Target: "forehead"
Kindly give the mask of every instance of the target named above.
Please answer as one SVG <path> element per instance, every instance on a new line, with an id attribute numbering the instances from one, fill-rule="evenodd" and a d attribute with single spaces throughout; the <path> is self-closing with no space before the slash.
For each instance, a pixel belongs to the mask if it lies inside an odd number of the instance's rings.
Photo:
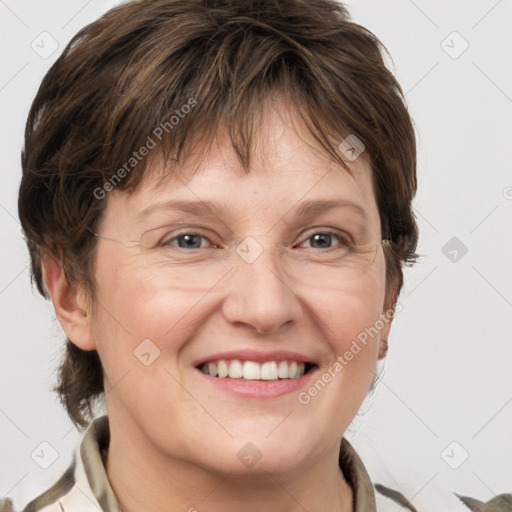
<path id="1" fill-rule="evenodd" d="M 296 112 L 289 110 L 267 108 L 261 120 L 252 145 L 251 166 L 247 173 L 242 169 L 226 131 L 220 132 L 208 149 L 189 154 L 183 163 L 169 171 L 164 162 L 155 158 L 147 168 L 146 174 L 135 192 L 116 191 L 108 195 L 104 217 L 105 222 L 112 216 L 125 218 L 136 224 L 142 223 L 149 217 L 168 211 L 179 202 L 179 208 L 185 213 L 235 217 L 268 216 L 284 216 L 292 212 L 298 215 L 313 215 L 331 207 L 345 206 L 350 208 L 367 222 L 374 223 L 379 221 L 372 181 L 371 163 L 362 154 L 356 161 L 348 162 L 349 171 L 328 155 L 313 138 Z M 333 140 L 332 144 L 337 147 L 339 141 Z"/>

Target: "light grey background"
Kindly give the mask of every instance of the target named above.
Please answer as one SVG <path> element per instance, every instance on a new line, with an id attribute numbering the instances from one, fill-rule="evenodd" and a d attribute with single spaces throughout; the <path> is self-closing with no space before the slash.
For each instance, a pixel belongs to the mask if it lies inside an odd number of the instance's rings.
<path id="1" fill-rule="evenodd" d="M 419 191 L 415 205 L 420 231 L 420 263 L 406 271 L 406 283 L 400 298 L 403 309 L 397 316 L 390 337 L 390 348 L 381 383 L 365 404 L 347 434 L 367 463 L 372 477 L 407 490 L 407 495 L 418 507 L 437 489 L 453 490 L 485 500 L 504 492 L 512 492 L 512 391 L 511 378 L 512 346 L 512 175 L 510 171 L 512 138 L 512 1 L 471 1 L 353 0 L 348 3 L 354 19 L 377 34 L 393 55 L 392 67 L 402 85 L 417 126 L 419 149 Z M 50 388 L 64 338 L 50 303 L 43 300 L 30 286 L 27 254 L 17 218 L 17 189 L 20 177 L 20 151 L 27 112 L 43 76 L 70 38 L 81 28 L 116 3 L 107 0 L 59 1 L 0 0 L 1 62 L 0 66 L 1 150 L 0 224 L 1 228 L 0 298 L 1 308 L 0 498 L 8 493 L 19 507 L 52 484 L 70 462 L 71 453 L 82 435 L 75 431 Z M 47 470 L 33 460 L 48 447 L 39 443 L 48 442 L 59 455 Z M 54 41 L 59 48 L 47 57 Z"/>

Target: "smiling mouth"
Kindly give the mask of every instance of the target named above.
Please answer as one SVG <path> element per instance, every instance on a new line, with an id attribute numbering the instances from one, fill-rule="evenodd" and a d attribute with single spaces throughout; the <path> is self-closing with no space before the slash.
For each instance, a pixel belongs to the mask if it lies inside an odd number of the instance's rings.
<path id="1" fill-rule="evenodd" d="M 197 369 L 212 377 L 223 378 L 246 380 L 273 381 L 284 379 L 298 379 L 311 371 L 316 365 L 312 363 L 299 362 L 291 360 L 271 361 L 260 363 L 253 361 L 242 361 L 237 359 L 229 360 L 222 360 L 212 361 L 198 365 Z"/>

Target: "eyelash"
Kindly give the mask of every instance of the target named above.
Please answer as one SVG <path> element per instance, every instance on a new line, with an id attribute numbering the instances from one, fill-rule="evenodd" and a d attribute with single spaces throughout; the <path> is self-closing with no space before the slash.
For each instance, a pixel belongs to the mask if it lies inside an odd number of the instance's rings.
<path id="1" fill-rule="evenodd" d="M 320 234 L 325 235 L 329 235 L 335 238 L 339 241 L 339 245 L 343 248 L 350 247 L 350 243 L 348 238 L 334 231 L 330 230 L 324 230 L 322 231 L 317 231 L 313 233 L 305 239 L 303 243 L 309 240 L 315 236 Z M 211 242 L 208 237 L 200 233 L 194 232 L 184 232 L 174 236 L 166 241 L 162 241 L 159 245 L 164 247 L 167 246 L 174 246 L 180 249 L 188 250 L 182 247 L 178 247 L 171 243 L 176 240 L 187 235 L 198 236 Z M 335 249 L 335 247 L 328 247 L 324 250 Z M 192 248 L 192 250 L 196 250 L 204 247 L 200 247 L 198 248 Z M 312 248 L 315 249 L 322 249 L 320 248 Z"/>
<path id="2" fill-rule="evenodd" d="M 329 235 L 339 240 L 339 246 L 343 248 L 350 247 L 350 243 L 347 237 L 340 234 L 334 231 L 327 230 L 325 231 L 319 231 L 315 232 L 311 235 L 306 238 L 305 241 L 309 240 L 316 235 L 320 234 L 325 235 Z M 330 249 L 334 249 L 336 247 L 329 247 L 324 249 L 326 249 L 326 250 Z"/>

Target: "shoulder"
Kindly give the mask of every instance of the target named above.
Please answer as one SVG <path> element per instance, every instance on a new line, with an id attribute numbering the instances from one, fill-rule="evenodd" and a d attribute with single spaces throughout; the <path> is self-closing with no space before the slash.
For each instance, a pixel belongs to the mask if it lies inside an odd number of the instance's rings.
<path id="1" fill-rule="evenodd" d="M 389 466 L 384 463 L 378 454 L 372 457 L 370 450 L 362 450 L 364 461 L 344 437 L 340 452 L 340 466 L 346 478 L 355 492 L 356 512 L 395 512 L 399 510 L 407 512 L 512 512 L 512 493 L 505 493 L 497 495 L 487 501 L 483 501 L 477 496 L 468 496 L 447 487 L 438 479 L 434 479 L 437 475 L 426 477 L 420 470 L 409 468 L 406 476 L 402 471 L 391 472 Z"/>
<path id="2" fill-rule="evenodd" d="M 23 512 L 34 512 L 42 510 L 46 512 L 62 512 L 62 509 L 58 505 L 58 500 L 70 492 L 76 482 L 75 474 L 76 464 L 76 454 L 73 454 L 73 458 L 71 463 L 59 479 L 48 489 L 31 501 L 24 507 Z"/>
<path id="3" fill-rule="evenodd" d="M 51 487 L 25 505 L 21 512 L 96 512 L 101 509 L 93 493 L 88 480 L 80 453 L 80 449 L 78 446 L 73 455 L 73 459 L 71 463 L 62 475 Z M 8 509 L 0 509 L 1 512 L 12 512 Z"/>
<path id="4" fill-rule="evenodd" d="M 442 510 L 466 512 L 508 512 L 512 511 L 512 493 L 507 493 L 498 495 L 486 502 L 467 496 L 463 496 L 456 493 L 452 493 L 450 504 L 448 502 L 447 496 L 440 497 L 432 502 L 432 506 L 427 509 L 421 508 L 416 508 L 406 497 L 403 493 L 379 484 L 375 484 L 375 488 L 377 492 L 377 512 L 385 512 L 389 510 L 396 510 L 396 504 L 400 505 L 400 509 L 416 512 L 440 510 L 438 507 L 443 507 Z M 457 503 L 456 497 L 459 501 Z"/>
<path id="5" fill-rule="evenodd" d="M 42 493 L 28 502 L 20 512 L 95 512 L 102 510 L 96 497 L 97 493 L 91 484 L 98 479 L 97 473 L 104 470 L 101 461 L 99 440 L 108 433 L 108 418 L 104 416 L 95 420 L 90 424 L 81 441 L 74 451 L 71 462 L 61 476 L 55 478 L 55 483 Z M 0 502 L 0 512 L 14 512 L 12 500 L 4 497 Z"/>
<path id="6" fill-rule="evenodd" d="M 62 512 L 62 508 L 59 503 L 59 500 L 69 494 L 75 485 L 76 456 L 73 453 L 73 458 L 71 463 L 60 477 L 56 481 L 53 485 L 38 496 L 25 505 L 21 512 L 36 512 L 40 511 L 49 512 Z M 14 512 L 13 501 L 9 498 L 5 498 L 0 501 L 0 512 Z"/>

